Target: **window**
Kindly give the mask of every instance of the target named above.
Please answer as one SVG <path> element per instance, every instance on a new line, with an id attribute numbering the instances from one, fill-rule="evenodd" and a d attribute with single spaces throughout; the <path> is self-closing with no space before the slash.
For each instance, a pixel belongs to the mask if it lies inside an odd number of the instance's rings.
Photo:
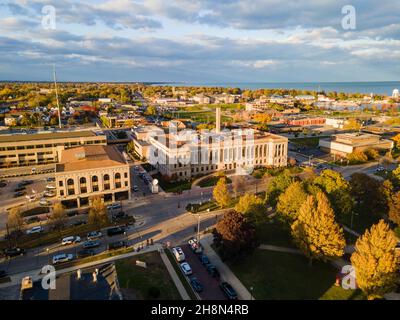
<path id="1" fill-rule="evenodd" d="M 80 183 L 80 192 L 83 193 L 87 193 L 86 180 L 86 178 L 85 177 L 81 177 L 79 181 Z"/>
<path id="2" fill-rule="evenodd" d="M 64 196 L 64 191 L 62 190 L 60 190 L 60 196 Z"/>
<path id="3" fill-rule="evenodd" d="M 107 174 L 106 173 L 103 177 L 104 183 L 104 189 L 106 190 L 110 190 L 110 176 Z"/>
<path id="4" fill-rule="evenodd" d="M 60 180 L 59 182 L 59 186 L 62 187 L 63 185 L 63 181 Z"/>
<path id="5" fill-rule="evenodd" d="M 74 180 L 72 179 L 68 179 L 67 182 L 68 187 L 69 186 L 73 186 L 74 184 Z"/>
<path id="6" fill-rule="evenodd" d="M 128 178 L 128 173 L 126 171 L 124 174 L 124 178 Z"/>
<path id="7" fill-rule="evenodd" d="M 121 178 L 121 174 L 120 173 L 116 173 L 115 176 L 115 180 L 120 180 Z"/>
<path id="8" fill-rule="evenodd" d="M 97 183 L 98 181 L 98 177 L 96 176 L 92 176 L 92 183 Z"/>
<path id="9" fill-rule="evenodd" d="M 67 187 L 68 185 L 67 191 L 68 195 L 74 195 L 75 193 L 74 184 L 74 180 L 72 179 L 68 179 L 67 182 Z"/>

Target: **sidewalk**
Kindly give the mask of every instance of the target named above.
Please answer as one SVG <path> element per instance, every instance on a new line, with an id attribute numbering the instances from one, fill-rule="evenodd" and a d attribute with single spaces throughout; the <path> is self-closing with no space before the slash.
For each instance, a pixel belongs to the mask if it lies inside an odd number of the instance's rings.
<path id="1" fill-rule="evenodd" d="M 227 282 L 231 284 L 236 291 L 240 300 L 250 300 L 252 296 L 251 294 L 224 262 L 220 258 L 217 253 L 213 250 L 211 246 L 213 239 L 212 235 L 209 234 L 201 238 L 200 242 L 203 246 L 205 254 L 207 255 L 220 272 L 222 280 Z"/>

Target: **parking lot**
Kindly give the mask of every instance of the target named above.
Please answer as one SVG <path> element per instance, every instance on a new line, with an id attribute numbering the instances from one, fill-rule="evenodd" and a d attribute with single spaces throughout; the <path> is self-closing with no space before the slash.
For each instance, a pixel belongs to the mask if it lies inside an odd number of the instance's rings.
<path id="1" fill-rule="evenodd" d="M 200 262 L 198 255 L 192 251 L 187 243 L 183 243 L 181 247 L 185 255 L 185 260 L 190 266 L 194 274 L 188 277 L 196 277 L 203 286 L 204 287 L 203 291 L 198 294 L 202 300 L 227 300 L 224 294 L 219 287 L 219 281 L 217 278 L 213 278 L 207 271 L 205 266 Z M 214 261 L 209 261 L 212 263 Z"/>

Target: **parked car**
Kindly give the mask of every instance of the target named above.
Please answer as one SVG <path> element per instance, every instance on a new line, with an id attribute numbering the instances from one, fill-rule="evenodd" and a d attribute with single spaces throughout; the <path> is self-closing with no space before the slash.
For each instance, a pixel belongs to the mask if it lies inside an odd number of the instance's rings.
<path id="1" fill-rule="evenodd" d="M 236 291 L 233 288 L 230 284 L 226 282 L 222 282 L 220 285 L 220 287 L 223 292 L 229 300 L 236 300 L 238 299 Z"/>
<path id="2" fill-rule="evenodd" d="M 132 189 L 134 192 L 138 192 L 139 190 L 138 186 L 136 185 L 134 185 Z"/>
<path id="3" fill-rule="evenodd" d="M 4 181 L 0 181 L 0 188 L 2 188 L 8 185 L 7 184 L 5 181 Z"/>
<path id="4" fill-rule="evenodd" d="M 24 249 L 16 247 L 12 248 L 9 248 L 4 250 L 4 255 L 8 257 L 13 257 L 23 255 L 26 253 Z"/>
<path id="5" fill-rule="evenodd" d="M 196 277 L 192 277 L 191 279 L 190 277 L 190 283 L 192 287 L 196 292 L 200 292 L 203 291 L 203 286 L 198 280 Z"/>
<path id="6" fill-rule="evenodd" d="M 220 276 L 220 274 L 218 270 L 214 265 L 210 264 L 206 267 L 207 271 L 211 276 L 215 278 L 219 278 Z"/>
<path id="7" fill-rule="evenodd" d="M 92 231 L 87 234 L 87 240 L 95 240 L 101 238 L 103 236 L 101 232 L 99 231 Z"/>
<path id="8" fill-rule="evenodd" d="M 47 177 L 46 180 L 46 182 L 55 182 L 55 177 Z"/>
<path id="9" fill-rule="evenodd" d="M 77 252 L 77 258 L 82 258 L 91 256 L 95 255 L 95 254 L 94 250 L 88 249 L 84 249 Z"/>
<path id="10" fill-rule="evenodd" d="M 99 247 L 101 244 L 102 243 L 98 240 L 88 240 L 83 243 L 83 247 L 86 249 L 89 249 Z"/>
<path id="11" fill-rule="evenodd" d="M 17 186 L 14 190 L 14 192 L 18 192 L 23 191 L 26 189 L 25 186 Z"/>
<path id="12" fill-rule="evenodd" d="M 57 264 L 72 261 L 73 259 L 73 255 L 71 254 L 67 254 L 64 253 L 60 254 L 53 256 L 53 264 Z"/>
<path id="13" fill-rule="evenodd" d="M 184 262 L 180 264 L 180 267 L 183 273 L 188 276 L 189 275 L 191 275 L 193 273 L 191 268 L 189 264 L 186 262 Z"/>
<path id="14" fill-rule="evenodd" d="M 19 183 L 19 185 L 24 186 L 26 186 L 31 184 L 34 182 L 31 180 L 23 180 L 23 181 Z"/>
<path id="15" fill-rule="evenodd" d="M 26 192 L 24 191 L 19 191 L 14 193 L 14 198 L 19 197 L 26 195 Z"/>
<path id="16" fill-rule="evenodd" d="M 46 187 L 46 189 L 53 190 L 55 190 L 56 189 L 55 185 L 51 184 L 47 184 Z"/>
<path id="17" fill-rule="evenodd" d="M 122 207 L 120 203 L 114 203 L 110 205 L 108 207 L 107 205 L 107 210 L 114 210 L 121 209 Z"/>
<path id="18" fill-rule="evenodd" d="M 41 226 L 36 226 L 26 231 L 28 232 L 25 233 L 29 234 L 33 234 L 40 233 L 44 231 L 44 228 Z"/>
<path id="19" fill-rule="evenodd" d="M 34 194 L 32 195 L 27 195 L 26 198 L 27 198 L 29 202 L 33 202 L 36 201 L 36 195 Z"/>
<path id="20" fill-rule="evenodd" d="M 87 221 L 80 219 L 82 220 L 77 220 L 73 223 L 71 224 L 76 227 L 76 226 L 80 226 L 87 223 Z"/>
<path id="21" fill-rule="evenodd" d="M 180 247 L 174 247 L 172 250 L 172 252 L 175 258 L 178 262 L 182 262 L 185 261 L 185 255 Z"/>
<path id="22" fill-rule="evenodd" d="M 122 234 L 125 232 L 125 228 L 123 227 L 113 227 L 108 229 L 107 230 L 107 234 L 108 236 L 112 236 Z"/>
<path id="23" fill-rule="evenodd" d="M 381 166 L 379 166 L 378 168 L 377 166 L 376 172 L 380 172 L 385 170 L 385 168 Z"/>
<path id="24" fill-rule="evenodd" d="M 35 216 L 31 217 L 30 217 L 27 219 L 25 221 L 26 224 L 30 224 L 39 222 L 42 220 L 39 217 Z"/>
<path id="25" fill-rule="evenodd" d="M 193 238 L 188 241 L 189 246 L 193 252 L 197 253 L 201 253 L 202 252 L 202 248 L 200 243 L 196 240 L 198 239 Z"/>
<path id="26" fill-rule="evenodd" d="M 45 191 L 43 194 L 44 197 L 52 197 L 56 196 L 56 193 L 53 191 Z"/>
<path id="27" fill-rule="evenodd" d="M 113 214 L 112 217 L 114 220 L 120 219 L 126 217 L 126 216 L 125 212 L 121 211 L 120 212 Z"/>
<path id="28" fill-rule="evenodd" d="M 68 236 L 70 237 L 66 237 L 62 239 L 62 243 L 60 244 L 65 245 L 70 245 L 75 243 L 79 243 L 81 240 L 82 239 L 78 236 Z"/>
<path id="29" fill-rule="evenodd" d="M 44 206 L 50 206 L 51 204 L 52 203 L 44 198 L 42 198 L 41 200 L 40 198 L 39 205 Z"/>
<path id="30" fill-rule="evenodd" d="M 206 255 L 202 254 L 201 254 L 198 256 L 201 263 L 206 266 L 210 264 L 210 261 Z"/>
<path id="31" fill-rule="evenodd" d="M 114 250 L 119 249 L 125 247 L 127 247 L 128 246 L 126 242 L 124 241 L 118 241 L 116 242 L 110 243 L 108 246 L 108 250 Z"/>

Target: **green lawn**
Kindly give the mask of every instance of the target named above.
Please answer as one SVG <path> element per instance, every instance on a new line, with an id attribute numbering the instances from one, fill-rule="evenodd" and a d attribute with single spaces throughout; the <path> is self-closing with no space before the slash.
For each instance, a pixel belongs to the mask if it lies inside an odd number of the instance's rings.
<path id="1" fill-rule="evenodd" d="M 166 192 L 178 192 L 191 189 L 192 181 L 187 180 L 181 181 L 170 182 L 163 179 L 161 175 L 159 173 L 152 176 L 152 177 L 158 180 L 159 182 L 160 187 Z"/>
<path id="2" fill-rule="evenodd" d="M 129 300 L 133 299 L 136 300 L 159 299 L 164 300 L 180 300 L 181 298 L 178 291 L 169 274 L 158 252 L 152 252 L 130 258 L 116 261 L 115 263 L 120 287 L 125 298 Z M 144 261 L 147 264 L 147 268 L 136 266 L 136 260 Z M 156 287 L 159 290 L 158 295 Z"/>
<path id="3" fill-rule="evenodd" d="M 327 138 L 322 136 L 321 136 L 319 137 L 310 137 L 304 138 L 290 139 L 290 142 L 298 146 L 305 147 L 317 147 L 319 144 L 319 139 L 322 138 Z"/>
<path id="4" fill-rule="evenodd" d="M 207 178 L 206 178 L 199 183 L 198 185 L 203 188 L 206 187 L 215 186 L 221 177 L 219 176 L 211 176 Z M 231 183 L 233 181 L 229 178 L 225 177 L 227 182 L 227 183 Z"/>
<path id="5" fill-rule="evenodd" d="M 315 262 L 310 266 L 307 259 L 301 255 L 286 253 L 274 252 L 265 250 L 257 249 L 253 254 L 237 263 L 230 265 L 231 269 L 247 288 L 253 287 L 253 292 L 256 299 L 310 299 L 314 300 L 319 299 L 346 299 L 353 298 L 354 291 L 352 292 L 334 286 L 337 270 L 329 264 L 320 262 Z M 359 296 L 357 292 L 355 295 Z"/>
<path id="6" fill-rule="evenodd" d="M 355 214 L 357 213 L 353 214 L 353 223 L 351 226 L 351 215 L 345 216 L 347 217 L 342 217 L 337 220 L 341 223 L 342 223 L 353 230 L 361 234 L 363 234 L 364 233 L 366 229 L 370 228 L 373 224 L 376 224 L 381 218 L 382 217 L 366 214 Z"/>
<path id="7" fill-rule="evenodd" d="M 267 222 L 259 225 L 256 228 L 257 235 L 260 243 L 263 244 L 274 245 L 286 247 L 295 247 L 292 241 L 292 238 L 290 234 L 290 230 L 285 228 L 284 225 L 275 219 L 276 220 L 268 220 L 273 222 L 271 223 Z"/>

